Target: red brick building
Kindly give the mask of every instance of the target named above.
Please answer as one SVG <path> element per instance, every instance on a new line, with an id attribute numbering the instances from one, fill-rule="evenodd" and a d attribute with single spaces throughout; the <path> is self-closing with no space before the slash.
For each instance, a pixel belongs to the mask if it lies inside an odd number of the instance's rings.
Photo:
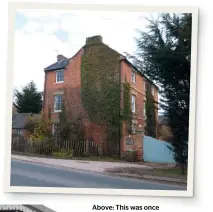
<path id="1" fill-rule="evenodd" d="M 45 68 L 44 98 L 43 107 L 44 118 L 47 119 L 49 113 L 51 116 L 51 120 L 53 124 L 53 133 L 59 120 L 59 112 L 61 111 L 62 99 L 66 92 L 66 88 L 72 88 L 72 93 L 65 94 L 70 97 L 75 104 L 68 105 L 68 107 L 72 108 L 72 114 L 82 113 L 86 113 L 82 104 L 81 95 L 81 70 L 82 56 L 89 53 L 88 49 L 97 50 L 96 61 L 98 57 L 98 52 L 103 51 L 107 54 L 112 54 L 114 58 L 114 65 L 113 70 L 117 79 L 120 81 L 121 88 L 120 93 L 120 105 L 122 110 L 123 104 L 123 94 L 122 85 L 125 81 L 130 83 L 131 89 L 131 96 L 132 118 L 132 129 L 143 130 L 146 122 L 145 119 L 145 105 L 146 97 L 145 92 L 147 83 L 151 86 L 153 95 L 156 102 L 158 102 L 158 89 L 156 85 L 149 80 L 128 61 L 127 58 L 122 55 L 102 42 L 102 36 L 95 36 L 93 37 L 87 38 L 86 43 L 72 58 L 67 58 L 62 55 L 58 55 L 57 62 Z M 143 136 L 141 133 L 137 133 L 130 135 L 127 132 L 125 126 L 123 126 L 122 133 L 123 136 L 120 139 L 120 144 L 119 146 L 121 155 L 125 150 L 132 149 L 137 150 L 140 158 L 142 153 L 142 144 Z M 103 132 L 100 126 L 85 120 L 85 123 L 91 126 L 89 133 L 98 144 L 103 136 Z M 105 69 L 106 71 L 109 63 L 106 58 L 100 58 L 100 63 L 105 64 Z M 132 139 L 131 142 L 127 141 L 130 136 Z M 156 120 L 158 112 L 156 109 Z M 88 51 L 85 51 L 86 47 Z"/>

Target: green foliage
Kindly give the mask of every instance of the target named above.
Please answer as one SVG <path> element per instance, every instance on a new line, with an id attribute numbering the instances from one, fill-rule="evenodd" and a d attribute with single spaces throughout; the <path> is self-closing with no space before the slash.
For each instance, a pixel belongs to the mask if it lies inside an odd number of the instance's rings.
<path id="1" fill-rule="evenodd" d="M 51 128 L 50 122 L 45 120 L 41 118 L 42 119 L 40 119 L 36 122 L 33 134 L 30 135 L 30 139 L 33 141 L 44 141 L 45 138 L 50 137 L 51 132 L 50 131 L 50 126 Z"/>
<path id="2" fill-rule="evenodd" d="M 84 50 L 84 54 L 82 60 L 81 72 L 82 86 L 81 94 L 83 103 L 85 108 L 88 113 L 91 122 L 93 122 L 103 126 L 106 130 L 108 143 L 109 152 L 110 151 L 116 150 L 118 155 L 119 150 L 120 136 L 120 126 L 121 122 L 120 107 L 120 92 L 119 69 L 119 54 L 113 50 L 103 44 L 94 44 L 92 45 L 87 45 Z"/>
<path id="3" fill-rule="evenodd" d="M 128 133 L 131 134 L 132 132 L 132 116 L 131 105 L 131 101 L 130 97 L 131 99 L 130 91 L 131 87 L 129 83 L 127 82 L 126 81 L 123 85 L 123 99 L 124 97 L 123 104 L 124 104 L 123 107 L 122 120 L 125 121 L 125 125 L 126 123 Z"/>
<path id="4" fill-rule="evenodd" d="M 62 150 L 55 152 L 54 152 L 51 154 L 55 157 L 62 158 L 72 158 L 73 156 L 73 150 L 69 149 L 71 150 Z"/>
<path id="5" fill-rule="evenodd" d="M 130 88 L 131 88 L 129 83 L 127 82 L 125 82 L 124 85 L 124 95 L 123 93 L 124 99 L 123 115 L 123 120 L 127 121 L 131 121 L 132 119 L 131 103 L 130 94 Z"/>
<path id="6" fill-rule="evenodd" d="M 151 92 L 151 87 L 148 83 L 146 89 L 146 104 L 145 102 L 146 108 L 146 124 L 145 133 L 148 137 L 149 136 L 156 138 L 157 125 L 156 124 L 156 108 L 154 98 Z"/>
<path id="7" fill-rule="evenodd" d="M 31 134 L 33 134 L 34 131 L 37 125 L 41 118 L 41 115 L 39 114 L 34 115 L 36 114 L 29 116 L 27 120 L 24 128 Z"/>
<path id="8" fill-rule="evenodd" d="M 188 136 L 189 114 L 189 103 L 190 81 L 191 44 L 192 16 L 191 14 L 176 14 L 162 13 L 157 20 L 148 20 L 149 23 L 148 28 L 148 32 L 140 31 L 137 41 L 137 53 L 136 57 L 133 57 L 135 66 L 149 77 L 150 79 L 155 81 L 161 88 L 161 95 L 162 97 L 160 106 L 164 109 L 165 113 L 164 115 L 168 118 L 168 123 L 171 128 L 173 136 L 172 143 L 172 150 L 174 153 L 176 162 L 181 165 L 183 173 L 184 171 L 184 167 L 187 166 L 188 150 Z"/>
<path id="9" fill-rule="evenodd" d="M 61 142 L 65 141 L 70 139 L 78 142 L 81 141 L 85 140 L 85 130 L 82 118 L 80 114 L 78 116 L 72 117 L 72 119 L 69 118 L 68 113 L 69 107 L 67 110 L 65 107 L 65 99 L 64 102 L 62 105 L 62 110 L 60 114 L 59 115 L 59 135 Z"/>
<path id="10" fill-rule="evenodd" d="M 29 83 L 24 87 L 23 87 L 21 91 L 16 90 L 14 94 L 15 96 L 17 108 L 17 111 L 20 113 L 39 113 L 41 112 L 42 104 L 42 97 L 40 92 L 38 92 L 35 83 L 32 81 Z"/>

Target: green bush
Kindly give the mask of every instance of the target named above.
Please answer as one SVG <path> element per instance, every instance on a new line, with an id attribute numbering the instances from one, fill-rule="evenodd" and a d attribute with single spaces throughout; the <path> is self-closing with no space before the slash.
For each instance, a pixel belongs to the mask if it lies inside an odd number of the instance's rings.
<path id="1" fill-rule="evenodd" d="M 123 158 L 125 161 L 134 162 L 137 160 L 136 155 L 136 151 L 130 150 L 129 150 L 125 152 Z"/>
<path id="2" fill-rule="evenodd" d="M 73 156 L 73 150 L 67 150 L 69 151 L 65 150 L 59 150 L 61 151 L 53 152 L 52 156 L 53 155 L 54 157 L 63 158 L 72 158 Z"/>

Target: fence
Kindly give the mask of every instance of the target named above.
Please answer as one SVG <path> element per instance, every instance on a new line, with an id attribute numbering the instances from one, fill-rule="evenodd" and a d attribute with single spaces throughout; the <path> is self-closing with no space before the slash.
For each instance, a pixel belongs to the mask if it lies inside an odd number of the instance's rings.
<path id="1" fill-rule="evenodd" d="M 164 141 L 161 141 L 148 136 L 144 136 L 143 149 L 143 157 L 144 161 L 148 162 L 167 163 L 175 163 L 175 161 L 173 157 L 173 152 L 167 147 L 171 145 L 170 144 Z"/>
<path id="2" fill-rule="evenodd" d="M 12 151 L 18 152 L 35 154 L 51 156 L 58 155 L 71 156 L 75 157 L 92 156 L 99 156 L 99 145 L 94 142 L 93 140 L 81 141 L 64 141 L 62 142 L 56 139 L 52 139 L 44 141 L 33 141 L 35 142 L 22 138 L 24 137 L 14 137 L 13 135 L 12 140 L 12 145 L 11 147 Z"/>

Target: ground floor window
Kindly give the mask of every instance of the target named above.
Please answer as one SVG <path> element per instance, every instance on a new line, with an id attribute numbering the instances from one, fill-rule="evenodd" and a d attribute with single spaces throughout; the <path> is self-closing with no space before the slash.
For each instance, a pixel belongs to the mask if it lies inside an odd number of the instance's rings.
<path id="1" fill-rule="evenodd" d="M 59 134 L 59 123 L 54 123 L 52 126 L 52 133 L 54 136 L 58 136 Z"/>
<path id="2" fill-rule="evenodd" d="M 61 112 L 62 108 L 62 95 L 55 95 L 54 98 L 54 112 Z"/>
<path id="3" fill-rule="evenodd" d="M 15 135 L 18 136 L 23 136 L 23 134 L 22 130 L 18 129 L 15 130 Z"/>
<path id="4" fill-rule="evenodd" d="M 132 124 L 132 134 L 136 134 L 136 132 L 137 124 L 133 123 Z"/>

